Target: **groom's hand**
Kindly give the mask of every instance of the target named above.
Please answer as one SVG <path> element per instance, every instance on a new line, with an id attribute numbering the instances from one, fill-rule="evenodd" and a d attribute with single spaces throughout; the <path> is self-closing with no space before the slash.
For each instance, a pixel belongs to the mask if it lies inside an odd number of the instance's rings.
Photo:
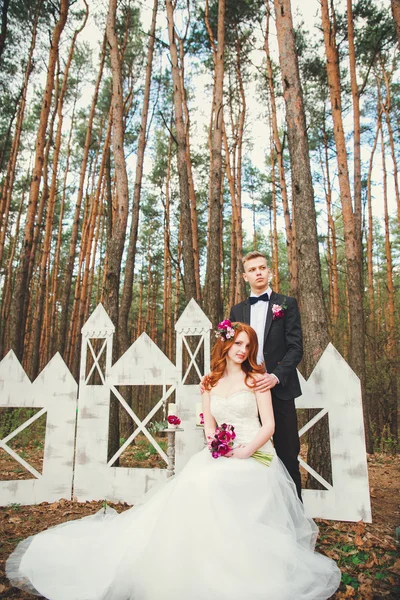
<path id="1" fill-rule="evenodd" d="M 264 373 L 263 375 L 257 378 L 257 382 L 255 387 L 257 392 L 265 392 L 271 389 L 276 386 L 279 382 L 278 379 L 275 375 L 267 373 Z"/>

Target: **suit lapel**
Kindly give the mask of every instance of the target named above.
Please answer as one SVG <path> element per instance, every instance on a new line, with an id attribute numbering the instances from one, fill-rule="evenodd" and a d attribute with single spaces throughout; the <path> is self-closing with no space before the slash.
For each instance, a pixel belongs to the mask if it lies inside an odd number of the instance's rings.
<path id="1" fill-rule="evenodd" d="M 272 291 L 269 301 L 268 306 L 264 336 L 264 343 L 268 335 L 272 322 L 272 305 L 276 303 L 277 296 L 276 295 L 274 291 Z"/>
<path id="2" fill-rule="evenodd" d="M 250 304 L 248 299 L 244 301 L 243 308 L 243 322 L 247 324 L 250 324 Z"/>

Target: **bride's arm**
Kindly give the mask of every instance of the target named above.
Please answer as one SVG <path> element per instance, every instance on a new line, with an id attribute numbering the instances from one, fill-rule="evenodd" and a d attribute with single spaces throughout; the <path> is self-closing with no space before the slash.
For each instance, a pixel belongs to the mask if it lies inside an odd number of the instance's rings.
<path id="1" fill-rule="evenodd" d="M 275 425 L 274 417 L 273 413 L 271 392 L 268 390 L 265 392 L 256 392 L 256 397 L 258 409 L 262 425 L 253 440 L 244 446 L 239 447 L 234 449 L 228 456 L 233 456 L 237 458 L 248 458 L 269 440 L 274 433 Z"/>
<path id="2" fill-rule="evenodd" d="M 206 389 L 202 395 L 202 406 L 204 422 L 204 432 L 207 440 L 210 435 L 211 437 L 214 435 L 216 427 L 216 422 L 214 418 L 211 413 L 210 406 L 210 394 Z"/>

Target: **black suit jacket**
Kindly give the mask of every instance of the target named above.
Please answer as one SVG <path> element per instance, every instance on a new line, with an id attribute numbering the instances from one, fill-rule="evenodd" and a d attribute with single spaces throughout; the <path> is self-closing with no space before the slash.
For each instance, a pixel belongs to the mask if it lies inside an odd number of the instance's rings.
<path id="1" fill-rule="evenodd" d="M 264 334 L 264 346 L 263 351 L 265 364 L 267 372 L 275 374 L 281 382 L 272 389 L 275 396 L 284 400 L 292 399 L 301 395 L 301 390 L 296 368 L 302 358 L 303 350 L 301 325 L 300 316 L 296 299 L 272 292 L 268 308 Z M 232 307 L 229 317 L 231 321 L 250 324 L 250 304 L 248 299 Z M 283 318 L 272 319 L 272 304 L 287 305 Z"/>

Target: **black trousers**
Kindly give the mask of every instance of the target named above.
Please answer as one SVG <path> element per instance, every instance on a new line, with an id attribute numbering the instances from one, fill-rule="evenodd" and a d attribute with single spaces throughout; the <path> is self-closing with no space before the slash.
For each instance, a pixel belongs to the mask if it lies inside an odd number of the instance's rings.
<path id="1" fill-rule="evenodd" d="M 284 400 L 280 399 L 274 395 L 273 390 L 271 390 L 273 407 L 275 422 L 275 431 L 273 437 L 274 446 L 278 456 L 284 464 L 296 486 L 298 496 L 301 501 L 301 480 L 299 466 L 298 456 L 300 449 L 300 443 L 298 433 L 297 417 L 294 400 Z"/>

